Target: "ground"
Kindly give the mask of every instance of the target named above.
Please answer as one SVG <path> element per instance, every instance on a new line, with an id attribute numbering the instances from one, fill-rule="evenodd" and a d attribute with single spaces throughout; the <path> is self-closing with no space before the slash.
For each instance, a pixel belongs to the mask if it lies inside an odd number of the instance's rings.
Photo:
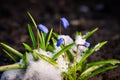
<path id="1" fill-rule="evenodd" d="M 54 28 L 54 32 L 59 32 L 59 29 L 58 29 L 60 17 L 65 17 L 69 20 L 70 24 L 70 27 L 66 30 L 62 29 L 62 33 L 71 35 L 71 37 L 74 37 L 75 33 L 75 31 L 81 31 L 84 35 L 84 33 L 93 29 L 97 27 L 100 29 L 90 38 L 87 40 L 92 44 L 90 45 L 94 45 L 97 43 L 101 41 L 108 41 L 107 45 L 106 45 L 99 51 L 93 54 L 88 60 L 90 62 L 99 60 L 112 59 L 120 59 L 120 26 L 119 22 L 120 18 L 119 13 L 119 3 L 112 0 L 108 1 L 100 0 L 102 1 L 96 0 L 98 1 L 93 0 L 89 1 L 90 0 L 78 0 L 74 1 L 70 0 L 59 0 L 61 1 L 53 0 L 23 0 L 25 1 L 17 0 L 10 0 L 6 1 L 1 0 L 0 3 L 0 42 L 4 42 L 7 44 L 24 53 L 26 51 L 25 50 L 21 43 L 24 42 L 31 43 L 28 33 L 27 29 L 27 25 L 28 23 L 32 24 L 27 14 L 28 10 L 32 15 L 38 24 L 43 24 L 50 28 Z M 118 68 L 101 74 L 90 79 L 91 80 L 120 80 L 120 66 L 118 66 Z M 13 61 L 9 59 L 9 57 L 4 54 L 0 46 L 0 65 L 10 64 L 14 62 Z"/>

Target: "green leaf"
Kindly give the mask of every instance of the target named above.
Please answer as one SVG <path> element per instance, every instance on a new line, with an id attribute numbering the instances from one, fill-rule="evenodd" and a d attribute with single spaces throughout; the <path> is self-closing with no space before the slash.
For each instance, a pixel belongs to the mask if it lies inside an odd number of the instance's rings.
<path id="1" fill-rule="evenodd" d="M 34 19 L 30 13 L 28 11 L 27 13 L 33 23 L 35 28 L 36 28 L 37 32 L 37 37 L 38 49 L 40 47 L 39 44 L 39 40 L 38 35 L 39 37 L 39 31 L 37 27 L 37 25 Z"/>
<path id="2" fill-rule="evenodd" d="M 76 36 L 82 36 L 82 33 L 80 32 L 76 32 Z"/>
<path id="3" fill-rule="evenodd" d="M 27 51 L 28 50 L 30 52 L 32 52 L 32 48 L 26 43 L 23 43 L 23 45 Z"/>
<path id="4" fill-rule="evenodd" d="M 74 58 L 73 53 L 72 51 L 68 50 L 66 52 L 67 54 L 66 55 L 68 59 L 69 62 L 73 61 Z"/>
<path id="5" fill-rule="evenodd" d="M 0 66 L 0 72 L 7 71 L 8 70 L 19 69 L 23 69 L 23 67 L 19 64 L 14 64 L 10 65 Z"/>
<path id="6" fill-rule="evenodd" d="M 53 37 L 52 38 L 52 42 L 55 43 L 58 41 Z"/>
<path id="7" fill-rule="evenodd" d="M 78 61 L 77 67 L 77 71 L 79 68 L 81 72 L 82 70 L 82 68 L 83 64 L 92 53 L 98 50 L 104 45 L 108 42 L 107 41 L 103 41 L 103 42 L 98 43 L 96 46 L 87 50 L 86 51 L 84 54 L 84 55 L 80 61 L 79 63 Z"/>
<path id="8" fill-rule="evenodd" d="M 17 60 L 9 53 L 5 50 L 3 49 L 4 52 L 15 62 L 17 62 Z"/>
<path id="9" fill-rule="evenodd" d="M 100 65 L 96 66 L 92 66 L 86 70 L 82 72 L 80 76 L 79 75 L 79 80 L 83 80 L 87 77 L 94 71 L 104 66 L 105 65 Z"/>
<path id="10" fill-rule="evenodd" d="M 33 49 L 33 52 L 31 53 L 34 59 L 34 61 L 37 61 L 39 59 L 37 54 L 35 49 L 34 51 Z"/>
<path id="11" fill-rule="evenodd" d="M 54 55 L 52 59 L 55 60 L 56 59 L 63 53 L 69 49 L 76 44 L 74 43 L 72 43 L 68 45 L 64 47 L 64 48 Z"/>
<path id="12" fill-rule="evenodd" d="M 52 32 L 55 38 L 58 38 L 58 34 L 54 32 Z"/>
<path id="13" fill-rule="evenodd" d="M 56 46 L 56 44 L 54 44 L 58 41 L 56 39 L 52 37 L 52 41 L 54 49 Z"/>
<path id="14" fill-rule="evenodd" d="M 37 47 L 37 45 L 35 37 L 31 27 L 29 23 L 28 25 L 28 29 L 30 36 L 34 49 L 38 48 Z"/>
<path id="15" fill-rule="evenodd" d="M 120 63 L 120 60 L 112 59 L 108 60 L 105 60 L 93 62 L 87 64 L 86 67 L 87 68 L 92 66 L 99 65 L 104 64 L 102 65 L 106 64 L 110 64 L 114 65 L 118 63 Z"/>
<path id="16" fill-rule="evenodd" d="M 50 38 L 51 38 L 53 29 L 51 29 L 49 34 L 48 35 L 48 36 L 46 40 L 46 50 L 49 44 Z"/>
<path id="17" fill-rule="evenodd" d="M 57 62 L 54 61 L 50 58 L 42 54 L 37 53 L 38 56 L 49 63 L 57 67 Z"/>
<path id="18" fill-rule="evenodd" d="M 99 28 L 95 28 L 95 29 L 87 33 L 82 37 L 85 39 L 87 39 L 93 35 L 98 29 Z"/>
<path id="19" fill-rule="evenodd" d="M 21 59 L 23 56 L 23 54 L 9 46 L 3 43 L 0 43 L 1 45 L 7 52 L 12 53 L 20 57 Z"/>
<path id="20" fill-rule="evenodd" d="M 23 67 L 26 68 L 27 68 L 28 64 L 28 54 L 27 51 L 23 57 Z"/>
<path id="21" fill-rule="evenodd" d="M 71 76 L 71 75 L 64 72 L 63 71 L 61 75 L 64 79 L 65 80 L 76 80 L 72 77 L 74 76 Z"/>
<path id="22" fill-rule="evenodd" d="M 40 33 L 40 31 L 38 31 L 38 36 L 40 47 L 41 47 L 43 42 L 42 41 L 42 37 Z"/>
<path id="23" fill-rule="evenodd" d="M 117 68 L 119 66 L 109 66 L 107 67 L 101 68 L 97 70 L 96 70 L 90 74 L 90 75 L 86 77 L 86 80 L 87 80 L 92 77 L 97 75 L 98 74 L 105 72 L 109 70 L 111 70 Z"/>
<path id="24" fill-rule="evenodd" d="M 44 51 L 45 49 L 45 37 L 43 32 L 41 32 L 41 36 L 42 46 L 41 46 Z"/>
<path id="25" fill-rule="evenodd" d="M 27 13 L 32 21 L 34 25 L 36 28 L 37 30 L 37 25 L 34 19 L 30 13 L 28 11 Z"/>
<path id="26" fill-rule="evenodd" d="M 49 45 L 48 44 L 47 50 L 53 52 L 55 49 L 53 46 Z"/>

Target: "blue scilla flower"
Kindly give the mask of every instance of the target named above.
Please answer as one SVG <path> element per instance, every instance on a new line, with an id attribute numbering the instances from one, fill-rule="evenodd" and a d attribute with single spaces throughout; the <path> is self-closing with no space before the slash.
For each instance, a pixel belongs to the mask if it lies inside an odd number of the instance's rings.
<path id="1" fill-rule="evenodd" d="M 59 19 L 61 20 L 61 23 L 65 29 L 69 26 L 69 23 L 67 19 L 63 17 L 64 18 Z"/>
<path id="2" fill-rule="evenodd" d="M 38 29 L 47 34 L 48 32 L 48 28 L 45 26 L 41 24 L 39 24 L 38 27 Z"/>
<path id="3" fill-rule="evenodd" d="M 62 38 L 60 38 L 57 42 L 56 46 L 58 47 L 62 44 L 63 44 L 64 39 Z"/>
<path id="4" fill-rule="evenodd" d="M 89 47 L 90 45 L 90 43 L 88 42 L 86 42 L 84 43 L 85 47 Z"/>

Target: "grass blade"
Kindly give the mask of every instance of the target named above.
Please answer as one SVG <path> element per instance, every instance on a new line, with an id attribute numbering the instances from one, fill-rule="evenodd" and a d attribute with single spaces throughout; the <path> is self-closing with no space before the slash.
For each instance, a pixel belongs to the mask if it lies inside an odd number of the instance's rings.
<path id="1" fill-rule="evenodd" d="M 6 70 L 19 69 L 23 69 L 23 67 L 19 64 L 14 64 L 10 65 L 0 66 L 0 72 L 6 71 Z"/>
<path id="2" fill-rule="evenodd" d="M 102 65 L 106 64 L 110 64 L 114 65 L 118 63 L 120 63 L 120 60 L 112 59 L 108 60 L 105 60 L 93 62 L 87 64 L 86 67 L 87 68 L 92 66 L 99 65 L 104 64 Z"/>
<path id="3" fill-rule="evenodd" d="M 50 58 L 42 54 L 37 53 L 38 56 L 49 63 L 57 67 L 57 62 L 54 61 Z"/>
<path id="4" fill-rule="evenodd" d="M 83 64 L 92 53 L 98 50 L 104 45 L 108 42 L 106 41 L 104 41 L 99 43 L 94 47 L 92 48 L 87 50 L 85 53 L 85 54 L 77 65 L 77 71 L 79 68 L 81 72 L 82 70 L 82 68 Z"/>
<path id="5" fill-rule="evenodd" d="M 12 53 L 20 57 L 21 59 L 23 56 L 23 54 L 9 46 L 3 43 L 0 43 L 1 45 L 7 52 Z"/>
<path id="6" fill-rule="evenodd" d="M 54 46 L 50 45 L 48 45 L 47 50 L 53 52 L 55 50 Z"/>
<path id="7" fill-rule="evenodd" d="M 85 39 L 87 39 L 93 35 L 98 29 L 99 28 L 95 28 L 95 29 L 87 33 L 82 37 Z"/>
<path id="8" fill-rule="evenodd" d="M 42 46 L 41 46 L 44 51 L 45 49 L 45 37 L 43 32 L 41 32 L 41 34 Z"/>
<path id="9" fill-rule="evenodd" d="M 36 51 L 34 49 L 32 53 L 31 53 L 34 59 L 34 61 L 37 61 L 39 59 L 37 53 L 36 55 Z"/>
<path id="10" fill-rule="evenodd" d="M 64 79 L 65 80 L 75 80 L 72 78 L 74 77 L 64 72 L 63 71 L 61 75 Z"/>
<path id="11" fill-rule="evenodd" d="M 27 51 L 23 57 L 23 67 L 26 68 L 27 68 L 28 62 L 28 54 Z"/>
<path id="12" fill-rule="evenodd" d="M 23 43 L 23 45 L 27 51 L 28 50 L 30 52 L 32 52 L 32 48 L 26 43 Z"/>
<path id="13" fill-rule="evenodd" d="M 30 36 L 34 49 L 38 48 L 37 47 L 37 45 L 35 37 L 31 27 L 29 23 L 28 25 L 28 29 Z"/>
<path id="14" fill-rule="evenodd" d="M 109 67 L 105 67 L 97 70 L 93 72 L 88 76 L 87 75 L 86 80 L 88 80 L 90 78 L 99 74 L 107 71 L 110 70 L 117 68 L 119 66 L 107 66 Z"/>
<path id="15" fill-rule="evenodd" d="M 89 77 L 89 73 L 90 74 L 94 71 L 104 66 L 105 65 L 100 65 L 96 66 L 92 66 L 80 74 L 82 75 L 79 76 L 79 80 L 84 80 L 88 75 Z"/>
<path id="16" fill-rule="evenodd" d="M 55 38 L 58 38 L 58 34 L 54 32 L 52 32 Z"/>
<path id="17" fill-rule="evenodd" d="M 76 44 L 74 43 L 72 43 L 68 45 L 64 47 L 64 48 L 54 55 L 52 59 L 55 60 L 56 59 L 63 53 L 69 49 Z"/>
<path id="18" fill-rule="evenodd" d="M 37 25 L 34 19 L 30 13 L 28 11 L 27 13 L 29 16 L 31 20 L 36 28 L 37 30 Z"/>
<path id="19" fill-rule="evenodd" d="M 49 34 L 48 35 L 48 36 L 46 40 L 46 50 L 49 44 L 50 38 L 51 38 L 53 29 L 51 29 Z"/>
<path id="20" fill-rule="evenodd" d="M 17 60 L 9 53 L 5 50 L 3 49 L 4 52 L 15 62 L 17 62 Z"/>

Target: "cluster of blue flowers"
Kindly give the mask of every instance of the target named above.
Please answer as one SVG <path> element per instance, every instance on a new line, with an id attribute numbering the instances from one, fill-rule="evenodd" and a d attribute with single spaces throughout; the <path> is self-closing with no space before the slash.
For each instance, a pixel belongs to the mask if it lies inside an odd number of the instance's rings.
<path id="1" fill-rule="evenodd" d="M 69 24 L 68 20 L 64 17 L 62 18 L 60 18 L 61 23 L 62 25 L 65 29 L 69 27 L 70 24 Z M 47 27 L 41 24 L 39 24 L 38 27 L 38 29 L 47 34 L 49 31 Z M 57 42 L 56 46 L 59 47 L 62 43 L 63 45 L 64 39 L 62 38 L 60 38 Z M 84 45 L 85 47 L 89 47 L 90 45 L 90 43 L 89 42 L 85 42 Z"/>

